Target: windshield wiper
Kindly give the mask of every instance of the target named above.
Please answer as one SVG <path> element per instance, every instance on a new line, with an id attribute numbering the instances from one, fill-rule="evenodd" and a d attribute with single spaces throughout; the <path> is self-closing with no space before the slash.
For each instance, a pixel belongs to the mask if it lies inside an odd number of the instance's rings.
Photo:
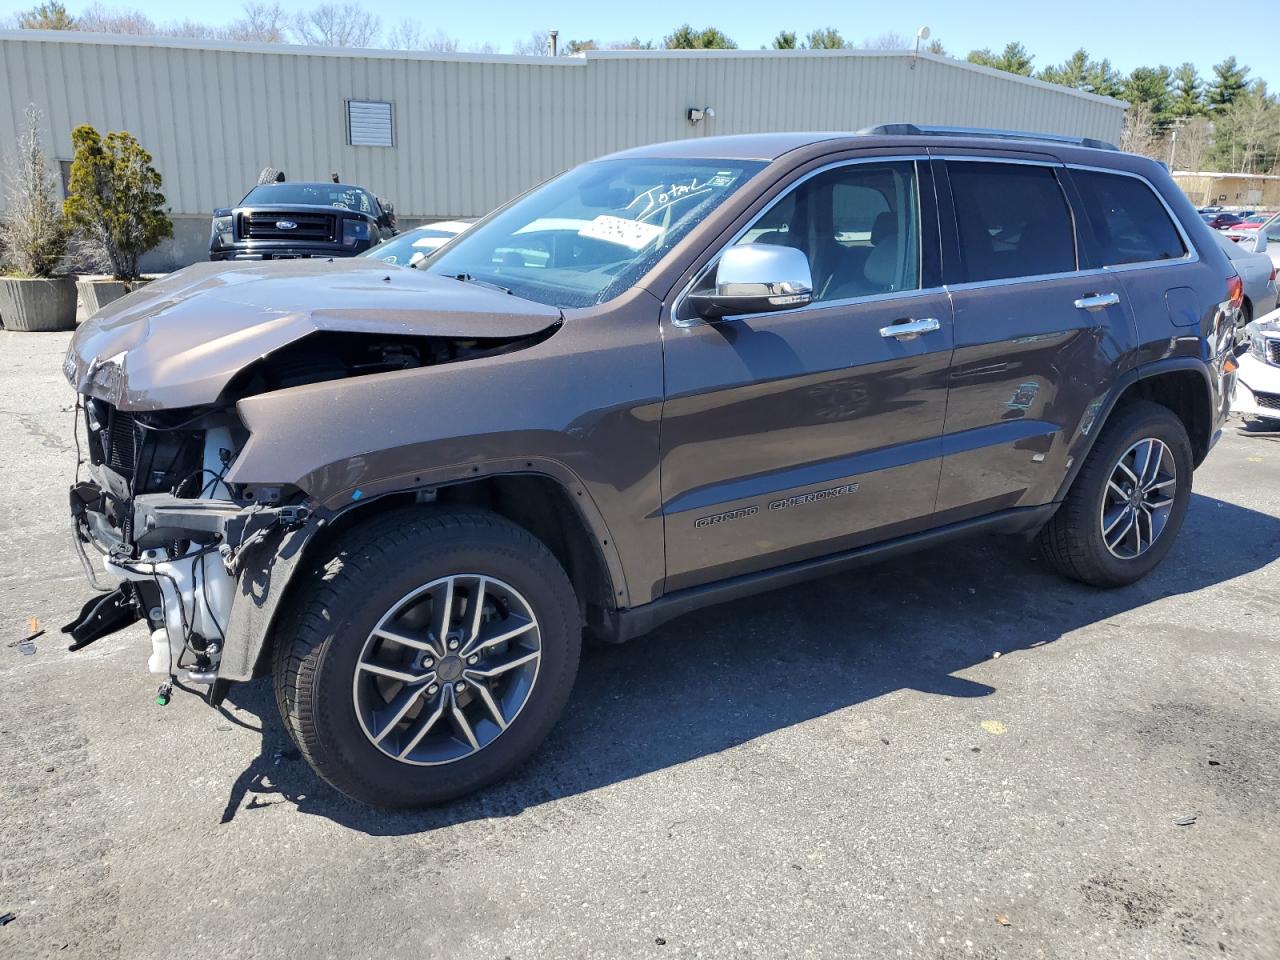
<path id="1" fill-rule="evenodd" d="M 478 278 L 466 272 L 449 275 L 454 279 L 463 282 L 472 283 L 488 287 L 512 296 L 512 290 L 496 283 Z"/>

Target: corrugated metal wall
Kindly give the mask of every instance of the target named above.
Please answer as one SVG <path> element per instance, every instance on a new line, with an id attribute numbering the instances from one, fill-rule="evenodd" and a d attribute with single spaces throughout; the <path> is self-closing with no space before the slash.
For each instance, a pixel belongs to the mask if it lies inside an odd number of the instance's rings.
<path id="1" fill-rule="evenodd" d="M 758 131 L 854 129 L 877 122 L 908 121 L 1049 131 L 1118 140 L 1123 104 L 924 55 L 912 70 L 910 55 L 861 51 L 804 52 L 607 52 L 580 58 L 533 58 L 336 51 L 18 31 L 0 33 L 0 148 L 12 142 L 29 101 L 44 111 L 54 157 L 70 158 L 70 131 L 86 121 L 103 130 L 129 129 L 153 155 L 174 214 L 203 214 L 238 199 L 266 165 L 283 169 L 291 179 L 327 178 L 331 171 L 393 200 L 404 218 L 481 214 L 522 190 L 576 163 L 620 148 L 683 137 Z M 347 146 L 345 103 L 349 98 L 394 104 L 395 147 Z M 713 106 L 716 117 L 693 127 L 686 118 L 687 108 Z"/>

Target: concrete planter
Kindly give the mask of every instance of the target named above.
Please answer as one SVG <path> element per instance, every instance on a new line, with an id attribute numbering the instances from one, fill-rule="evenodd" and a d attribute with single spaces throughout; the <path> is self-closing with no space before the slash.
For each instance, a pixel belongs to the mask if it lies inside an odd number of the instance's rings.
<path id="1" fill-rule="evenodd" d="M 75 328 L 76 308 L 76 282 L 74 277 L 63 277 L 44 279 L 34 279 L 11 277 L 0 277 L 0 320 L 7 330 L 37 332 L 71 330 Z"/>
<path id="2" fill-rule="evenodd" d="M 135 281 L 121 281 L 108 278 L 97 278 L 91 277 L 78 279 L 76 286 L 77 292 L 86 317 L 91 316 L 103 307 L 133 291 L 153 279 L 145 277 Z"/>

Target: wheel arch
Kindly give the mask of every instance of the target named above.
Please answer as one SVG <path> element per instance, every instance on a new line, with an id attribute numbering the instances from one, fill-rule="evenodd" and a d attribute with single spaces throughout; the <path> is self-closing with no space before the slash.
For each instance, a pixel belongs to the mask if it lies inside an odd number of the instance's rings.
<path id="1" fill-rule="evenodd" d="M 351 530 L 390 511 L 418 504 L 454 505 L 483 508 L 509 519 L 542 541 L 563 566 L 575 591 L 584 623 L 608 622 L 604 614 L 628 606 L 628 596 L 620 558 L 613 540 L 584 486 L 576 481 L 565 483 L 566 468 L 540 471 L 538 462 L 526 460 L 517 465 L 435 485 L 407 487 L 354 503 L 296 534 L 287 564 L 274 564 L 274 578 L 284 581 L 272 585 L 267 596 L 253 601 L 254 614 L 239 617 L 235 607 L 256 591 L 241 585 L 233 605 L 218 677 L 234 683 L 268 673 L 275 630 L 305 577 L 296 575 L 311 568 L 329 546 Z M 263 546 L 263 551 L 279 551 L 289 542 L 290 534 Z"/>
<path id="2" fill-rule="evenodd" d="M 1113 406 L 1113 411 L 1132 399 L 1144 399 L 1168 408 L 1181 420 L 1191 442 L 1194 464 L 1198 467 L 1206 457 L 1212 444 L 1214 416 L 1209 372 L 1203 363 L 1193 361 L 1153 365 L 1151 369 L 1144 369 L 1137 378 L 1121 392 Z"/>
<path id="3" fill-rule="evenodd" d="M 1116 382 L 1088 432 L 1090 442 L 1076 455 L 1055 499 L 1056 503 L 1063 500 L 1089 455 L 1104 427 L 1118 409 L 1133 400 L 1146 399 L 1166 407 L 1179 417 L 1187 431 L 1192 447 L 1194 464 L 1198 467 L 1207 455 L 1213 440 L 1213 413 L 1212 390 L 1208 368 L 1203 362 L 1193 358 L 1171 358 L 1130 370 Z"/>

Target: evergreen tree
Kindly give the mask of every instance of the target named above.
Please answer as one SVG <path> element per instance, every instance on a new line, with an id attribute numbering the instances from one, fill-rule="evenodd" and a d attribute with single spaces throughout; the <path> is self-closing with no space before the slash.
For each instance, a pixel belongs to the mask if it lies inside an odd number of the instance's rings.
<path id="1" fill-rule="evenodd" d="M 1153 122 L 1159 125 L 1167 122 L 1170 118 L 1170 109 L 1172 101 L 1172 74 L 1167 66 L 1135 68 L 1124 81 L 1121 96 L 1132 105 L 1141 103 L 1149 106 L 1153 117 Z"/>
<path id="2" fill-rule="evenodd" d="M 1193 63 L 1186 61 L 1173 71 L 1173 94 L 1169 112 L 1178 117 L 1189 117 L 1202 114 L 1205 108 L 1203 98 L 1203 84 Z"/>
<path id="3" fill-rule="evenodd" d="M 17 16 L 17 22 L 20 29 L 58 30 L 76 30 L 76 22 L 62 3 L 55 0 L 53 2 L 43 3 Z"/>
<path id="4" fill-rule="evenodd" d="M 64 203 L 64 212 L 72 228 L 99 253 L 110 266 L 114 278 L 124 280 L 137 280 L 139 257 L 173 234 L 172 224 L 165 210 L 165 199 L 161 191 L 161 176 L 152 165 L 152 158 L 130 133 L 110 132 L 104 139 L 91 125 L 83 124 L 72 132 L 73 155 L 68 195 Z"/>
<path id="5" fill-rule="evenodd" d="M 668 49 L 737 49 L 737 44 L 721 31 L 713 27 L 707 27 L 701 30 L 696 30 L 686 23 L 677 28 L 672 34 L 664 38 L 663 46 Z"/>
<path id="6" fill-rule="evenodd" d="M 1111 65 L 1109 59 L 1104 59 L 1091 64 L 1086 71 L 1085 83 L 1082 89 L 1088 92 L 1103 96 L 1114 97 L 1121 97 L 1123 90 L 1123 81 L 1121 76 Z"/>
<path id="7" fill-rule="evenodd" d="M 840 49 L 849 46 L 836 28 L 829 27 L 811 31 L 807 37 L 807 46 L 811 49 Z"/>
<path id="8" fill-rule="evenodd" d="M 1091 62 L 1086 49 L 1080 48 L 1063 64 L 1046 67 L 1039 73 L 1039 79 L 1049 82 L 1077 89 L 1084 89 Z"/>
<path id="9" fill-rule="evenodd" d="M 967 58 L 969 62 L 1024 76 L 1031 76 L 1033 58 L 1021 42 L 1011 41 L 1000 54 L 995 54 L 987 48 L 970 52 Z"/>
<path id="10" fill-rule="evenodd" d="M 1238 64 L 1235 56 L 1230 56 L 1213 67 L 1214 77 L 1205 94 L 1205 101 L 1210 111 L 1219 111 L 1231 104 L 1248 89 L 1248 76 L 1249 68 Z"/>

